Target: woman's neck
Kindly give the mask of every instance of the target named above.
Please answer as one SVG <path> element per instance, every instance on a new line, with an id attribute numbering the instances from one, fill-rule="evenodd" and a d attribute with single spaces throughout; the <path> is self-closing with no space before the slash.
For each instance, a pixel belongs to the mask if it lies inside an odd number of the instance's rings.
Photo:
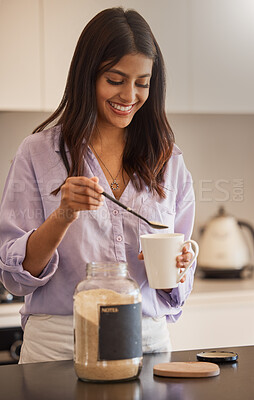
<path id="1" fill-rule="evenodd" d="M 113 148 L 115 153 L 119 153 L 120 152 L 122 154 L 125 144 L 125 129 L 113 128 L 111 127 L 106 129 L 104 128 L 96 128 L 92 136 L 91 141 L 92 145 L 103 153 L 111 152 L 112 153 Z"/>

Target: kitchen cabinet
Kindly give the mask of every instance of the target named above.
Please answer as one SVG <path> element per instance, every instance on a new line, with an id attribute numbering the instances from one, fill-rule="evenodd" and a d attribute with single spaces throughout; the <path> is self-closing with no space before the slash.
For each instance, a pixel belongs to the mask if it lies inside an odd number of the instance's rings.
<path id="1" fill-rule="evenodd" d="M 8 304 L 0 304 L 0 328 L 5 328 L 20 327 L 21 323 L 21 318 L 19 312 L 22 306 L 23 306 L 23 302 L 13 302 Z"/>
<path id="2" fill-rule="evenodd" d="M 93 16 L 102 9 L 107 7 L 103 2 L 85 1 L 75 0 L 74 2 L 67 0 L 43 0 L 43 13 L 44 27 L 43 31 L 44 37 L 44 72 L 45 76 L 44 93 L 45 99 L 44 110 L 49 111 L 56 109 L 62 97 L 66 83 L 68 71 L 77 41 L 84 27 Z"/>
<path id="3" fill-rule="evenodd" d="M 254 46 L 254 7 L 251 0 L 218 0 L 210 1 L 198 0 L 164 1 L 154 2 L 126 0 L 122 3 L 125 8 L 134 8 L 144 16 L 150 25 L 161 48 L 164 56 L 167 70 L 167 96 L 166 107 L 168 112 L 227 113 L 254 113 L 254 82 L 253 78 L 254 62 L 254 54 L 252 50 Z M 45 100 L 47 109 L 54 109 L 60 101 L 65 83 L 70 62 L 76 42 L 84 26 L 96 13 L 105 8 L 120 5 L 117 1 L 111 0 L 95 2 L 91 0 L 87 1 L 78 0 L 71 4 L 66 0 L 44 0 L 45 82 Z"/>
<path id="4" fill-rule="evenodd" d="M 71 3 L 69 0 L 43 0 L 44 14 L 45 76 L 45 110 L 54 110 L 60 102 L 63 92 L 71 59 L 78 39 L 84 27 L 89 20 L 100 11 L 108 7 L 119 6 L 119 2 L 115 0 L 108 0 L 98 1 L 88 0 L 84 2 L 83 0 L 77 0 Z M 188 20 L 188 8 L 186 0 L 180 2 L 166 1 L 160 0 L 162 6 L 158 8 L 158 3 L 145 0 L 126 0 L 121 3 L 124 8 L 132 8 L 141 13 L 150 25 L 159 43 L 165 58 L 168 69 L 168 92 L 167 109 L 176 110 L 188 109 L 189 105 L 188 58 L 187 40 L 189 33 L 187 32 Z"/>
<path id="5" fill-rule="evenodd" d="M 1 55 L 0 70 L 0 110 L 41 110 L 42 80 L 41 40 L 40 31 L 41 27 L 40 22 L 40 4 L 39 0 L 2 0 L 0 3 L 0 51 Z"/>
<path id="6" fill-rule="evenodd" d="M 190 19 L 190 68 L 191 91 L 190 110 L 197 112 L 254 113 L 254 82 L 253 78 L 254 62 L 254 5 L 252 0 L 205 0 L 191 0 Z"/>
<path id="7" fill-rule="evenodd" d="M 20 325 L 21 324 L 19 311 L 23 304 L 23 303 L 18 301 L 14 301 L 9 303 L 1 303 L 0 306 L 0 364 L 11 363 L 17 363 L 18 359 L 19 359 L 20 347 L 22 343 L 23 331 Z"/>
<path id="8" fill-rule="evenodd" d="M 169 328 L 173 350 L 197 349 L 213 347 L 233 346 L 254 345 L 254 279 L 238 280 L 203 280 L 196 278 L 193 291 L 187 300 L 183 307 L 183 312 L 178 321 L 174 324 L 169 324 Z"/>
<path id="9" fill-rule="evenodd" d="M 173 0 L 161 0 L 155 2 L 144 0 L 126 0 L 121 3 L 126 8 L 134 8 L 144 16 L 150 25 L 160 45 L 165 59 L 167 71 L 167 95 L 166 108 L 170 113 L 254 113 L 254 82 L 253 78 L 254 62 L 254 23 L 254 8 L 252 0 L 182 0 L 177 2 Z M 62 96 L 70 63 L 78 37 L 86 24 L 96 13 L 105 8 L 120 5 L 117 0 L 102 0 L 94 2 L 93 0 L 76 0 L 72 3 L 68 0 L 2 0 L 0 4 L 1 15 L 0 24 L 0 47 L 2 58 L 0 69 L 0 110 L 24 110 L 53 111 L 58 105 Z"/>

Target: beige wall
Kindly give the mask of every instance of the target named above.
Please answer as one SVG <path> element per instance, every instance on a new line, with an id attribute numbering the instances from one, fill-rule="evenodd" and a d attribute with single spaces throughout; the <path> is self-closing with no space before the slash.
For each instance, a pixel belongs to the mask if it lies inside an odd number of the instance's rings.
<path id="1" fill-rule="evenodd" d="M 196 199 L 196 220 L 194 236 L 206 219 L 215 214 L 220 206 L 224 206 L 227 212 L 232 214 L 239 219 L 244 219 L 254 224 L 254 159 L 253 155 L 254 149 L 254 115 L 246 115 L 178 114 L 168 116 L 176 137 L 176 142 L 183 151 L 186 164 L 193 176 Z"/>
<path id="2" fill-rule="evenodd" d="M 46 119 L 49 114 L 48 113 L 32 112 L 0 112 L 0 166 L 1 164 L 0 173 L 0 198 L 1 198 L 4 186 L 5 181 L 10 167 L 11 161 L 14 156 L 19 145 L 25 137 L 29 135 L 36 126 L 41 122 Z"/>
<path id="3" fill-rule="evenodd" d="M 219 206 L 223 205 L 227 211 L 240 219 L 244 219 L 254 224 L 254 156 L 254 115 L 218 114 L 172 114 L 168 116 L 176 138 L 176 142 L 183 152 L 186 164 L 192 174 L 196 196 L 196 222 L 193 236 L 197 238 L 199 229 L 207 219 L 216 213 Z M 0 158 L 1 162 L 0 177 L 0 196 L 1 196 L 5 180 L 13 157 L 19 144 L 25 136 L 29 135 L 34 128 L 49 115 L 48 113 L 32 112 L 0 112 Z"/>

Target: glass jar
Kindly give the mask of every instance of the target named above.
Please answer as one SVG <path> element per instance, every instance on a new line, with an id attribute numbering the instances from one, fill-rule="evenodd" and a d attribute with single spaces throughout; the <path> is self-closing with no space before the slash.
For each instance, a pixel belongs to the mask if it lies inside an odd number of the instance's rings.
<path id="1" fill-rule="evenodd" d="M 74 336 L 75 340 L 74 351 L 74 363 L 77 376 L 83 381 L 121 381 L 133 379 L 139 375 L 142 365 L 142 325 L 141 294 L 138 284 L 128 276 L 127 263 L 92 262 L 88 264 L 86 278 L 77 285 L 74 295 Z"/>

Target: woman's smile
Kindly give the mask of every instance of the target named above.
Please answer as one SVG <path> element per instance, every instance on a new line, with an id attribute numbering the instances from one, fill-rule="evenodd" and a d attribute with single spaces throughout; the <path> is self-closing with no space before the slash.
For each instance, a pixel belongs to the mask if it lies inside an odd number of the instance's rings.
<path id="1" fill-rule="evenodd" d="M 108 101 L 108 102 L 110 106 L 113 110 L 112 111 L 120 115 L 126 115 L 130 114 L 132 110 L 135 105 L 136 104 L 127 105 L 116 103 L 117 102 Z"/>

